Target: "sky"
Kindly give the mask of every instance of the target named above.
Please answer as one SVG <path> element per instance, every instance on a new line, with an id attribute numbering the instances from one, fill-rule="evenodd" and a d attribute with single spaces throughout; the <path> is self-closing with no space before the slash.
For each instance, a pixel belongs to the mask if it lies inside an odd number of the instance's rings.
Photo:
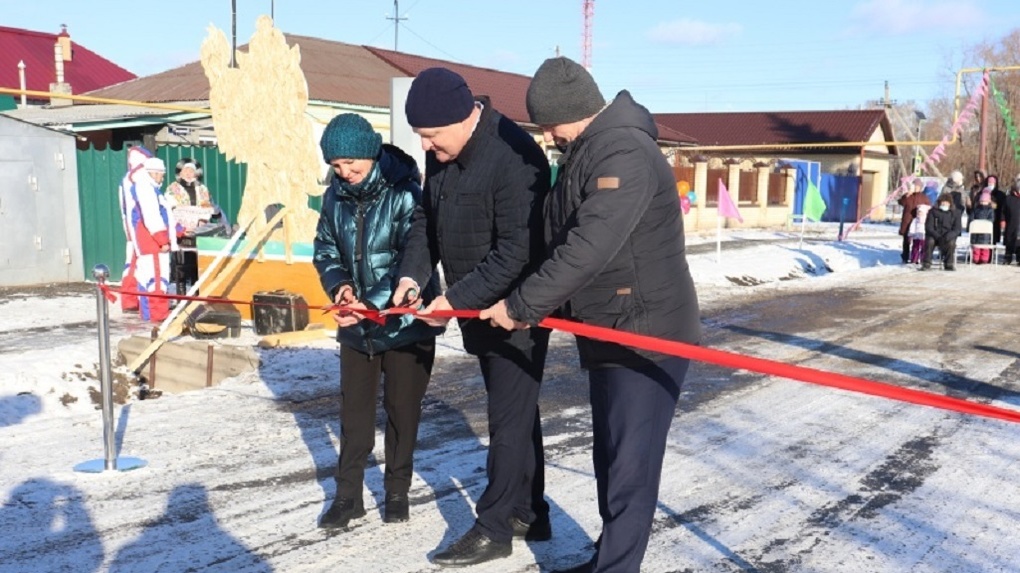
<path id="1" fill-rule="evenodd" d="M 438 359 L 424 408 L 410 493 L 411 521 L 384 525 L 377 510 L 382 494 L 382 434 L 379 430 L 363 493 L 368 514 L 342 533 L 323 533 L 314 523 L 336 491 L 331 474 L 339 441 L 337 351 L 334 341 L 263 351 L 261 367 L 211 388 L 122 404 L 113 410 L 116 456 L 144 460 L 141 470 L 92 474 L 72 470 L 79 463 L 103 458 L 101 413 L 93 408 L 87 389 L 96 386 L 95 298 L 88 294 L 47 297 L 4 294 L 0 306 L 0 572 L 221 571 L 235 573 L 366 571 L 393 573 L 437 571 L 426 556 L 467 530 L 484 483 L 486 439 L 479 377 L 452 328 L 437 343 Z M 1014 571 L 1020 543 L 1015 531 L 1020 492 L 1014 485 L 1020 450 L 1020 426 L 744 372 L 706 369 L 685 384 L 682 410 L 672 424 L 653 530 L 642 572 L 680 571 L 892 571 L 978 573 Z M 732 325 L 737 331 L 761 328 L 750 305 L 727 313 L 722 306 L 740 295 L 768 304 L 772 297 L 810 292 L 912 292 L 911 299 L 874 313 L 845 314 L 828 329 L 797 331 L 805 336 L 737 336 L 725 350 L 942 392 L 965 371 L 969 389 L 957 395 L 1016 409 L 1014 351 L 970 349 L 983 334 L 960 330 L 961 341 L 948 341 L 946 332 L 917 332 L 918 345 L 932 341 L 931 352 L 902 353 L 903 343 L 876 334 L 898 320 L 923 320 L 941 291 L 1008 296 L 1007 270 L 962 265 L 958 273 L 921 273 L 898 264 L 899 239 L 892 225 L 875 225 L 840 243 L 828 240 L 781 244 L 763 241 L 796 236 L 783 232 L 727 229 L 723 238 L 762 239 L 763 244 L 717 256 L 712 251 L 688 256 L 706 320 L 706 335 Z M 574 566 L 587 556 L 600 528 L 589 450 L 591 428 L 584 383 L 569 337 L 556 333 L 546 368 L 542 408 L 546 455 L 546 492 L 552 506 L 553 542 L 526 544 L 517 540 L 511 557 L 471 568 L 474 573 L 523 573 Z M 128 334 L 148 336 L 147 328 L 111 308 L 112 345 Z M 811 226 L 810 238 L 832 239 L 832 225 Z M 989 320 L 968 305 L 954 321 Z M 994 320 L 1009 324 L 1017 312 L 998 308 Z M 707 234 L 689 237 L 691 245 L 714 240 Z M 248 326 L 238 343 L 255 340 Z"/>
<path id="2" fill-rule="evenodd" d="M 963 50 L 978 42 L 999 38 L 1020 24 L 1020 3 L 1013 0 L 778 0 L 768 2 L 664 0 L 596 1 L 592 26 L 592 71 L 607 98 L 625 88 L 653 112 L 741 111 L 851 109 L 882 98 L 887 80 L 893 101 L 925 103 L 934 98 L 952 96 L 956 71 L 961 67 Z M 390 49 L 420 55 L 529 75 L 547 58 L 560 54 L 581 61 L 583 17 L 581 0 L 516 0 L 503 2 L 460 0 L 399 0 L 400 25 L 394 38 L 394 2 L 387 0 L 237 0 L 237 36 L 239 45 L 250 39 L 257 16 L 272 13 L 283 32 Z M 180 0 L 131 5 L 111 0 L 52 0 L 32 2 L 1 0 L 0 25 L 55 33 L 66 23 L 74 40 L 140 76 L 155 73 L 198 59 L 200 46 L 211 24 L 231 35 L 231 3 L 227 0 Z"/>

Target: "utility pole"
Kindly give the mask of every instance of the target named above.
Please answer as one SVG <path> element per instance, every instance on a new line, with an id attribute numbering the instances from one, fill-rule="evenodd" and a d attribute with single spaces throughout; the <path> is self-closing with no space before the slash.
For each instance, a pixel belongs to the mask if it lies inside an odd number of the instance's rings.
<path id="1" fill-rule="evenodd" d="M 583 0 L 582 8 L 583 14 L 582 51 L 582 58 L 581 65 L 590 72 L 592 64 L 591 58 L 592 46 L 592 25 L 594 13 L 594 0 Z"/>
<path id="2" fill-rule="evenodd" d="M 236 38 L 236 0 L 231 0 L 231 26 L 232 38 L 231 47 L 230 68 L 236 68 L 236 51 L 237 47 Z"/>
<path id="3" fill-rule="evenodd" d="M 394 0 L 394 13 L 392 17 L 387 16 L 386 19 L 394 21 L 394 51 L 398 51 L 398 33 L 400 22 L 409 18 L 405 17 L 399 17 L 399 0 Z"/>

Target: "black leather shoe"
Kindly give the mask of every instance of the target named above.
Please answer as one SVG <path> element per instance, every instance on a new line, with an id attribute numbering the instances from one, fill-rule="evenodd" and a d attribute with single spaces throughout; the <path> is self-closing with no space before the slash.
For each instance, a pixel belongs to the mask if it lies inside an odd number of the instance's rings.
<path id="1" fill-rule="evenodd" d="M 319 525 L 320 528 L 341 528 L 346 527 L 351 520 L 365 516 L 366 514 L 362 500 L 338 497 L 333 502 L 325 514 L 320 518 Z"/>
<path id="2" fill-rule="evenodd" d="M 533 522 L 527 523 L 516 517 L 511 517 L 511 526 L 513 530 L 513 537 L 530 541 L 547 541 L 552 538 L 551 524 L 548 516 L 536 518 Z"/>
<path id="3" fill-rule="evenodd" d="M 399 493 L 391 492 L 386 494 L 383 521 L 387 523 L 407 522 L 409 519 L 409 505 L 408 498 L 406 493 Z"/>
<path id="4" fill-rule="evenodd" d="M 473 565 L 504 557 L 511 556 L 513 546 L 509 543 L 500 543 L 492 540 L 473 528 L 445 550 L 435 555 L 432 562 L 442 566 L 459 567 Z"/>
<path id="5" fill-rule="evenodd" d="M 573 567 L 568 569 L 556 570 L 551 571 L 550 573 L 591 573 L 594 569 L 595 562 L 595 558 L 593 557 L 589 561 Z"/>

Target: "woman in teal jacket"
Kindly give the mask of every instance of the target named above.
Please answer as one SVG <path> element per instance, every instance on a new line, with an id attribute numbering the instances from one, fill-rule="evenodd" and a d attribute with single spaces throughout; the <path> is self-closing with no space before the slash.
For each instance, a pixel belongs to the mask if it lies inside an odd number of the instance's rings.
<path id="1" fill-rule="evenodd" d="M 341 403 L 341 443 L 336 477 L 337 491 L 333 503 L 319 521 L 320 528 L 345 528 L 350 520 L 366 515 L 362 497 L 365 464 L 375 442 L 375 406 L 380 377 L 384 375 L 384 406 L 387 416 L 385 439 L 385 499 L 384 522 L 396 522 L 408 520 L 408 494 L 413 468 L 413 456 L 424 393 L 429 381 L 435 353 L 435 336 L 442 331 L 406 315 L 391 316 L 382 325 L 363 319 L 358 310 L 383 310 L 392 295 L 413 212 L 421 193 L 421 177 L 415 161 L 397 147 L 381 144 L 381 137 L 364 118 L 355 114 L 341 114 L 328 123 L 320 141 L 324 160 L 332 166 L 334 176 L 325 194 L 315 238 L 313 261 L 324 289 L 339 308 L 333 313 L 340 345 Z M 422 294 L 431 299 L 438 291 L 438 280 L 434 274 Z"/>

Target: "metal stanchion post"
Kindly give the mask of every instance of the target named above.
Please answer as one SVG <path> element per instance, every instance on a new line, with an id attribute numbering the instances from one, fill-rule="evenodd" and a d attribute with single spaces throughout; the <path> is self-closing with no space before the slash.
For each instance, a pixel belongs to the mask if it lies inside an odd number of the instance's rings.
<path id="1" fill-rule="evenodd" d="M 146 462 L 142 459 L 129 457 L 116 457 L 116 451 L 113 404 L 113 392 L 109 340 L 108 303 L 103 287 L 109 276 L 109 269 L 104 265 L 95 265 L 93 275 L 97 282 L 96 288 L 100 379 L 101 384 L 104 450 L 104 459 L 98 459 L 82 462 L 74 467 L 75 471 L 94 473 L 112 470 L 126 471 L 146 466 Z"/>

